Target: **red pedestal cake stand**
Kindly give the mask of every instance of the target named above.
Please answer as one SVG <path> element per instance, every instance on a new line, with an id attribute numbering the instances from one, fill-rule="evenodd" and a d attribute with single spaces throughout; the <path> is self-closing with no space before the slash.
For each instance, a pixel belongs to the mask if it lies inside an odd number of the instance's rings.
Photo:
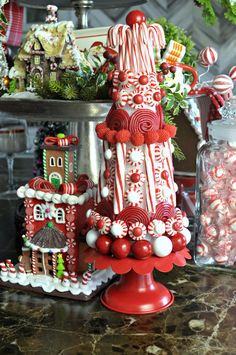
<path id="1" fill-rule="evenodd" d="M 87 250 L 85 258 L 87 262 L 95 262 L 96 269 L 101 270 L 111 267 L 114 272 L 121 275 L 120 280 L 112 284 L 105 290 L 101 296 L 101 300 L 102 304 L 113 311 L 129 314 L 144 314 L 160 312 L 171 306 L 174 300 L 174 297 L 170 290 L 160 283 L 155 281 L 153 277 L 153 270 L 154 268 L 162 272 L 167 272 L 171 271 L 174 265 L 181 267 L 185 266 L 186 262 L 186 259 L 191 259 L 188 249 L 184 247 L 181 251 L 173 253 L 163 258 L 153 256 L 145 260 L 139 260 L 129 257 L 122 259 L 117 259 L 111 256 L 104 256 L 91 249 Z"/>

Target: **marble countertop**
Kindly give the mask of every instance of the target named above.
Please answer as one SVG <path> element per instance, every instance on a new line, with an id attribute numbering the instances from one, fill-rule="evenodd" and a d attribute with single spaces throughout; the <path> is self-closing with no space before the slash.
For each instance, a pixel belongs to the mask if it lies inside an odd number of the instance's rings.
<path id="1" fill-rule="evenodd" d="M 173 354 L 226 355 L 236 353 L 236 280 L 234 272 L 209 269 L 201 269 L 191 263 L 184 268 L 176 268 L 167 274 L 156 273 L 157 278 L 172 290 L 175 296 L 175 301 L 173 306 L 163 313 L 137 316 L 120 314 L 108 310 L 101 305 L 98 297 L 86 303 L 48 297 L 43 297 L 3 288 L 0 289 L 0 327 L 1 331 L 0 354 L 34 354 L 87 355 L 101 354 L 105 355 L 116 354 L 147 354 L 169 355 Z"/>

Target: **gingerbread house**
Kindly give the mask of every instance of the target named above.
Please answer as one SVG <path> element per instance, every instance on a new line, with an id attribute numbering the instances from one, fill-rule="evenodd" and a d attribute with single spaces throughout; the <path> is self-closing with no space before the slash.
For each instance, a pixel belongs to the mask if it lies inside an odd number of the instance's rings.
<path id="1" fill-rule="evenodd" d="M 1 264 L 0 280 L 32 287 L 30 288 L 40 287 L 46 292 L 68 292 L 83 298 L 83 294 L 91 295 L 102 282 L 106 282 L 114 274 L 109 270 L 100 274 L 94 270 L 93 265 L 84 262 L 82 253 L 86 244 L 83 240 L 82 230 L 86 231 L 86 214 L 88 210 L 93 208 L 95 188 L 93 182 L 84 174 L 77 177 L 76 157 L 79 140 L 77 136 L 65 136 L 60 134 L 56 137 L 46 137 L 44 141 L 44 177 L 36 177 L 30 180 L 25 186 L 21 186 L 17 191 L 17 196 L 24 199 L 25 213 L 25 232 L 23 236 L 24 244 L 19 260 L 20 264 L 15 267 L 9 260 Z M 94 280 L 91 278 L 95 273 Z"/>
<path id="2" fill-rule="evenodd" d="M 36 24 L 32 26 L 21 46 L 15 59 L 14 65 L 9 74 L 11 78 L 17 78 L 17 91 L 24 91 L 26 90 L 33 91 L 34 80 L 37 79 L 42 81 L 50 79 L 54 81 L 59 80 L 62 73 L 63 73 L 67 70 L 72 70 L 80 72 L 93 72 L 92 67 L 85 57 L 84 53 L 80 51 L 76 43 L 76 41 L 73 22 L 69 21 L 63 21 L 59 22 L 55 21 L 56 14 L 54 10 L 53 16 L 47 16 L 45 24 Z"/>

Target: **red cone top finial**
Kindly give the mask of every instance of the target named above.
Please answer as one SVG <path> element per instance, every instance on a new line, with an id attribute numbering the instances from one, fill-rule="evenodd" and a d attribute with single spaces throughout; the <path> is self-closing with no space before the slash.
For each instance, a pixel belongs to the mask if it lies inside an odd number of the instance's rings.
<path id="1" fill-rule="evenodd" d="M 126 23 L 131 27 L 135 24 L 137 23 L 140 24 L 146 21 L 146 19 L 145 15 L 142 11 L 138 10 L 134 10 L 130 12 L 129 13 L 126 18 Z"/>

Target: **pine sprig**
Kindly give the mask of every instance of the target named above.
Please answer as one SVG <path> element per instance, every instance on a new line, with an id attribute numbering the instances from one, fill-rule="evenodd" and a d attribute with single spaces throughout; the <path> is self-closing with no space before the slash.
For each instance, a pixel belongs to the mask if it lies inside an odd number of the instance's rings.
<path id="1" fill-rule="evenodd" d="M 177 139 L 172 139 L 171 141 L 175 149 L 174 148 L 174 152 L 173 154 L 176 159 L 180 161 L 185 160 L 186 158 L 183 152 L 179 146 L 176 140 Z"/>
<path id="2" fill-rule="evenodd" d="M 213 5 L 213 1 L 209 0 L 194 0 L 195 3 L 202 8 L 202 15 L 207 25 L 213 25 L 215 24 L 217 20 L 217 16 Z M 216 0 L 222 7 L 226 9 L 224 13 L 224 17 L 230 22 L 234 24 L 236 24 L 236 5 L 233 1 L 227 0 Z"/>

